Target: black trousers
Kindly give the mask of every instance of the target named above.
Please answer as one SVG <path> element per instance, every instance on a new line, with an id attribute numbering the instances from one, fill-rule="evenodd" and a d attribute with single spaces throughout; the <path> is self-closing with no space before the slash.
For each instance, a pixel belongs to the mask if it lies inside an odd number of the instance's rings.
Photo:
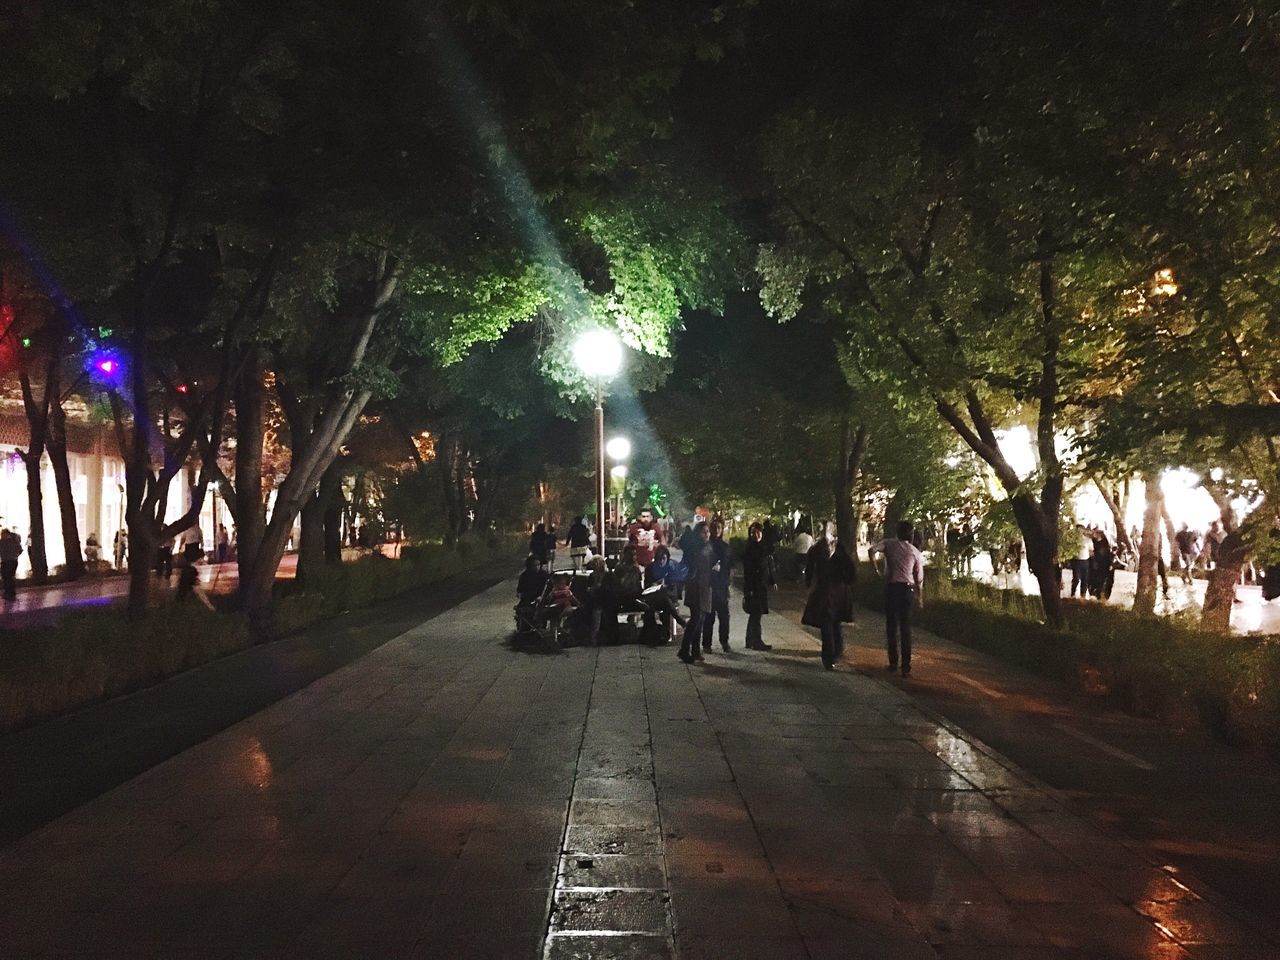
<path id="1" fill-rule="evenodd" d="M 719 619 L 719 641 L 722 649 L 729 650 L 729 602 L 727 596 L 717 597 L 713 595 L 711 608 L 705 613 L 703 625 L 702 642 L 703 649 L 710 650 L 712 643 L 715 621 Z"/>
<path id="2" fill-rule="evenodd" d="M 889 665 L 896 667 L 900 664 L 903 670 L 910 669 L 912 646 L 910 618 L 911 609 L 914 603 L 914 595 L 910 585 L 902 583 L 888 583 L 885 589 L 885 605 L 887 652 Z"/>
<path id="3" fill-rule="evenodd" d="M 824 666 L 831 667 L 841 658 L 844 647 L 842 627 L 840 620 L 827 619 L 820 628 L 822 650 L 821 655 Z"/>
<path id="4" fill-rule="evenodd" d="M 702 622 L 704 614 L 700 608 L 694 605 L 690 605 L 679 654 L 683 659 L 690 659 L 699 655 L 698 645 L 702 632 Z"/>
<path id="5" fill-rule="evenodd" d="M 1089 571 L 1089 561 L 1085 559 L 1074 559 L 1070 562 L 1072 577 L 1070 596 L 1078 595 L 1084 598 L 1088 593 Z"/>
<path id="6" fill-rule="evenodd" d="M 745 646 L 749 649 L 759 649 L 763 647 L 762 626 L 762 613 L 752 613 L 748 615 L 745 640 Z"/>
<path id="7" fill-rule="evenodd" d="M 18 560 L 0 562 L 0 579 L 3 585 L 3 595 L 6 600 L 16 600 L 16 574 L 18 566 Z"/>

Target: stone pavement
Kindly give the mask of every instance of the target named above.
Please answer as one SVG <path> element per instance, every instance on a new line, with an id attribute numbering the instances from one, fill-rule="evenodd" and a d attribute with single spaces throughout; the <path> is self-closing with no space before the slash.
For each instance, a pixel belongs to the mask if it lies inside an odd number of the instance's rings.
<path id="1" fill-rule="evenodd" d="M 816 641 L 779 615 L 765 619 L 772 653 L 713 653 L 704 666 L 685 667 L 670 648 L 573 649 L 555 654 L 510 648 L 510 582 L 468 601 L 19 841 L 0 857 L 0 957 L 185 958 L 599 958 L 716 960 L 943 957 L 952 960 L 1255 958 L 1280 956 L 1280 946 L 1205 891 L 1160 869 L 1068 810 L 1056 798 L 969 737 L 919 709 L 906 692 L 868 676 L 820 670 Z"/>

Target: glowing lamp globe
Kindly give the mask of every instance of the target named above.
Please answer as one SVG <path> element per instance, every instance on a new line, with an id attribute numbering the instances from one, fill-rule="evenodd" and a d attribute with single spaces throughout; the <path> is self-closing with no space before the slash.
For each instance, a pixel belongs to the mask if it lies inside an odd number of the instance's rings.
<path id="1" fill-rule="evenodd" d="M 598 380 L 608 379 L 616 375 L 620 369 L 622 361 L 622 346 L 615 334 L 603 329 L 594 329 L 581 334 L 574 344 L 573 351 L 575 362 L 587 378 Z"/>
<path id="2" fill-rule="evenodd" d="M 611 467 L 610 476 L 618 480 L 625 480 L 628 472 L 626 466 L 621 464 Z"/>
<path id="3" fill-rule="evenodd" d="M 609 457 L 616 461 L 623 461 L 628 459 L 631 453 L 631 445 L 628 438 L 619 436 L 610 439 L 606 445 L 606 451 Z"/>

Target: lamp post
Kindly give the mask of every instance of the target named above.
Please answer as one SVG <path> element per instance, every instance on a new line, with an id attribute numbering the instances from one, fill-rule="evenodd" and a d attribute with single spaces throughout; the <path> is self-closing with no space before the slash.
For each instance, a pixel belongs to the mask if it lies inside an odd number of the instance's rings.
<path id="1" fill-rule="evenodd" d="M 609 458 L 614 461 L 615 465 L 610 472 L 611 477 L 618 482 L 614 485 L 619 488 L 616 500 L 616 517 L 619 530 L 622 530 L 625 518 L 623 514 L 623 504 L 627 469 L 624 462 L 629 458 L 631 451 L 631 442 L 624 436 L 615 436 L 608 441 L 605 449 Z"/>
<path id="2" fill-rule="evenodd" d="M 596 522 L 599 553 L 603 555 L 605 546 L 604 511 L 605 499 L 603 382 L 617 374 L 622 362 L 622 345 L 614 334 L 600 327 L 581 334 L 573 346 L 574 360 L 586 377 L 594 381 L 596 391 L 594 417 L 596 476 Z"/>

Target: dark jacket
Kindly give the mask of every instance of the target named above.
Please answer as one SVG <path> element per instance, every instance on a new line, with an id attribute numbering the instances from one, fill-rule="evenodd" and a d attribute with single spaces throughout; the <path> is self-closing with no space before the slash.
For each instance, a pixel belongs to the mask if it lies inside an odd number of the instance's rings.
<path id="1" fill-rule="evenodd" d="M 806 568 L 806 584 L 812 587 L 802 617 L 802 624 L 819 628 L 830 622 L 853 622 L 853 607 L 850 586 L 856 579 L 856 566 L 842 544 L 838 542 L 834 553 L 830 553 L 827 540 L 823 538 L 818 540 L 808 554 Z"/>
<path id="2" fill-rule="evenodd" d="M 720 570 L 711 572 L 711 587 L 714 600 L 720 601 L 727 600 L 730 589 L 733 561 L 732 550 L 728 542 L 721 538 L 710 540 L 708 544 L 712 555 L 711 564 L 720 564 Z"/>
<path id="3" fill-rule="evenodd" d="M 768 549 L 764 543 L 749 540 L 743 554 L 743 611 L 749 614 L 769 614 L 768 593 L 772 578 Z"/>
<path id="4" fill-rule="evenodd" d="M 699 609 L 703 611 L 710 609 L 712 601 L 711 568 L 713 555 L 710 544 L 704 544 L 700 541 L 698 546 L 687 551 L 684 555 L 684 561 L 688 569 L 685 594 L 686 604 L 692 609 Z"/>
<path id="5" fill-rule="evenodd" d="M 588 547 L 590 543 L 590 533 L 585 524 L 573 524 L 569 529 L 566 544 L 572 548 Z"/>

